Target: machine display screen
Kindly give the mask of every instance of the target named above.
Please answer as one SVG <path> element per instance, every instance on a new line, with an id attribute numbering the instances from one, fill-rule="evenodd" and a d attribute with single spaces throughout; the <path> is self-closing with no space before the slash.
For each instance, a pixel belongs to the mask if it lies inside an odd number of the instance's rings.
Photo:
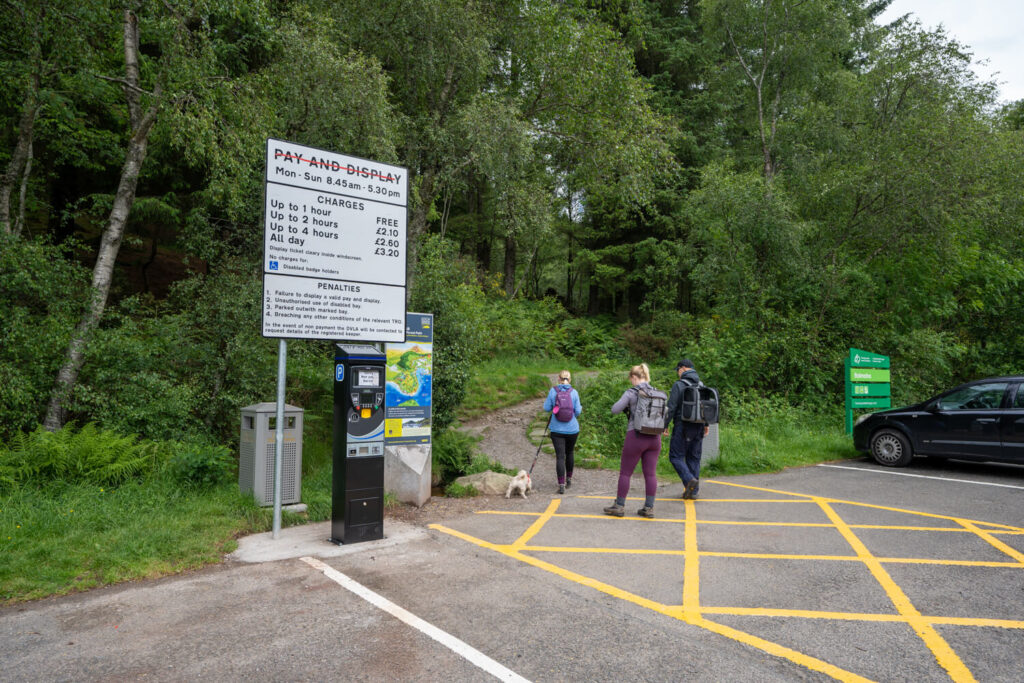
<path id="1" fill-rule="evenodd" d="M 380 385 L 378 371 L 372 370 L 364 370 L 360 369 L 357 373 L 356 387 L 379 387 Z"/>

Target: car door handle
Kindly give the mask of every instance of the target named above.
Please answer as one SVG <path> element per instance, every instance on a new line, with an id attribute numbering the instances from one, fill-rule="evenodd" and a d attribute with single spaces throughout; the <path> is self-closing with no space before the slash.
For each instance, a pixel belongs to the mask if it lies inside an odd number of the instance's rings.
<path id="1" fill-rule="evenodd" d="M 975 421 L 980 424 L 992 424 L 998 422 L 998 418 L 977 418 Z"/>

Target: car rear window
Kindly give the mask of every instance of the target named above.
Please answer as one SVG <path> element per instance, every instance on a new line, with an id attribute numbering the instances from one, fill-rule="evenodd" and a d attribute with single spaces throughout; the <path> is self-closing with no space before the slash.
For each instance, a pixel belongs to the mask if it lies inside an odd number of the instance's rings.
<path id="1" fill-rule="evenodd" d="M 1020 409 L 1024 409 L 1024 385 L 1018 385 L 1015 399 L 1013 405 L 1014 408 Z"/>

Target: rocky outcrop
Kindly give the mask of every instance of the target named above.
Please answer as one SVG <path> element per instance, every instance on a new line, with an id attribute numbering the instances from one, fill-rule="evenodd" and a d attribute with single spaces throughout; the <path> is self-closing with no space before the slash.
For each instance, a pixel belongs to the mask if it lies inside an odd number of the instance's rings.
<path id="1" fill-rule="evenodd" d="M 489 470 L 484 472 L 457 478 L 454 483 L 464 486 L 473 486 L 481 495 L 504 495 L 512 478 L 510 475 L 497 473 Z"/>

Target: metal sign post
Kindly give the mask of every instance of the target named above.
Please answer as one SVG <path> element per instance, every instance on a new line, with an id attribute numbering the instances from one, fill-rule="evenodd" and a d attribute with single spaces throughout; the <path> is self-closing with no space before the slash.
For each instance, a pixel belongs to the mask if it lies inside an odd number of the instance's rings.
<path id="1" fill-rule="evenodd" d="M 275 432 L 274 490 L 272 538 L 276 540 L 279 536 L 281 525 L 281 489 L 284 433 L 284 417 L 286 370 L 287 342 L 282 338 L 279 342 L 279 351 L 277 385 L 276 425 Z"/>

